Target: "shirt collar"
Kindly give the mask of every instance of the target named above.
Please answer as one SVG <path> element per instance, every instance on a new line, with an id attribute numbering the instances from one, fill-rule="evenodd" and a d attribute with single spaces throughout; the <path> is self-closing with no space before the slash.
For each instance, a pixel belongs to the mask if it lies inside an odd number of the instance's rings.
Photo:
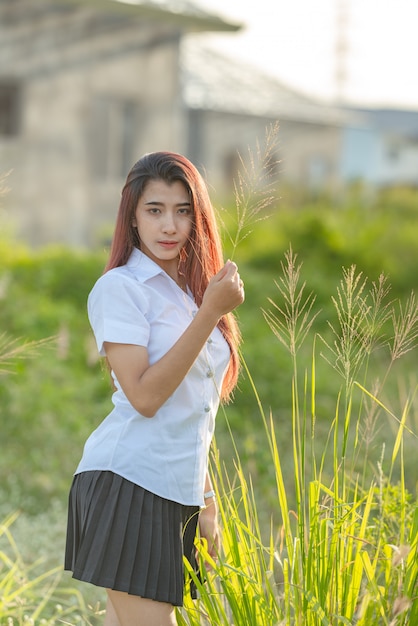
<path id="1" fill-rule="evenodd" d="M 166 275 L 166 274 L 159 265 L 138 249 L 134 248 L 127 262 L 126 266 L 131 273 L 134 274 L 137 279 L 143 282 L 159 274 Z"/>

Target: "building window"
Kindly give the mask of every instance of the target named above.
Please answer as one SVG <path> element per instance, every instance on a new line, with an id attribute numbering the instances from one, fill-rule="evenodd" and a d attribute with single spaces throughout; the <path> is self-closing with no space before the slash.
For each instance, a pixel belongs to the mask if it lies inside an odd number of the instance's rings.
<path id="1" fill-rule="evenodd" d="M 92 104 L 88 133 L 91 170 L 95 179 L 114 179 L 125 178 L 133 163 L 135 151 L 135 139 L 137 124 L 138 106 L 135 101 L 103 96 L 95 98 Z"/>
<path id="2" fill-rule="evenodd" d="M 15 136 L 19 133 L 20 119 L 20 88 L 19 84 L 13 81 L 8 81 L 0 80 L 0 136 Z"/>

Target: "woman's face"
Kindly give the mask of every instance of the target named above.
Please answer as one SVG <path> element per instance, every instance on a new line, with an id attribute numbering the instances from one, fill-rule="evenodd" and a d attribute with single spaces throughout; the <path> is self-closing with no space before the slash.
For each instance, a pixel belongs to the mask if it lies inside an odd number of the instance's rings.
<path id="1" fill-rule="evenodd" d="M 175 263 L 177 269 L 180 252 L 189 239 L 193 226 L 193 211 L 189 192 L 181 181 L 176 181 L 170 184 L 162 180 L 151 180 L 146 186 L 136 208 L 133 224 L 137 229 L 140 241 L 140 249 L 165 270 Z"/>

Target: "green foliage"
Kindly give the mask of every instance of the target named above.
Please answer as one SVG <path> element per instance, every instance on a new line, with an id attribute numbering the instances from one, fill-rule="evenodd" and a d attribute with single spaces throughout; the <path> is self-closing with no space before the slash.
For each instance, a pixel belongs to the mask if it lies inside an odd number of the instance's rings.
<path id="1" fill-rule="evenodd" d="M 329 300 L 329 283 L 334 284 L 339 277 L 341 268 L 356 265 L 357 269 L 370 278 L 376 278 L 383 272 L 389 279 L 394 293 L 399 296 L 415 288 L 417 284 L 415 269 L 418 261 L 418 250 L 416 244 L 418 233 L 417 215 L 418 190 L 391 190 L 378 196 L 368 204 L 358 202 L 357 197 L 343 202 L 324 203 L 320 201 L 307 203 L 301 206 L 295 206 L 293 194 L 280 200 L 262 215 L 267 219 L 259 219 L 253 224 L 251 236 L 243 239 L 236 254 L 238 260 L 249 260 L 252 268 L 258 268 L 276 275 L 280 268 L 280 258 L 290 244 L 298 254 L 320 305 Z M 228 215 L 231 222 L 235 220 L 233 209 Z M 225 218 L 229 230 L 233 230 L 233 225 Z M 225 238 L 225 246 L 230 246 L 230 238 Z"/>
<path id="2" fill-rule="evenodd" d="M 42 511 L 50 499 L 64 495 L 79 457 L 83 438 L 110 406 L 108 378 L 101 372 L 86 315 L 86 298 L 92 285 L 101 272 L 104 264 L 104 255 L 75 252 L 64 249 L 45 250 L 35 253 L 2 243 L 4 263 L 0 276 L 1 290 L 0 327 L 8 332 L 5 338 L 15 337 L 10 347 L 21 348 L 21 356 L 28 356 L 29 343 L 33 345 L 31 358 L 12 359 L 9 368 L 12 374 L 0 380 L 0 400 L 2 419 L 2 456 L 0 464 L 0 482 L 4 497 L 17 508 L 30 512 Z M 47 345 L 41 347 L 38 341 L 46 341 Z"/>
<path id="3" fill-rule="evenodd" d="M 242 204 L 256 224 L 241 223 L 239 237 L 225 238 L 245 280 L 246 300 L 239 313 L 244 339 L 242 354 L 244 369 L 235 401 L 219 415 L 213 468 L 224 529 L 224 552 L 201 590 L 201 599 L 179 612 L 179 624 L 278 625 L 355 624 L 402 626 L 418 622 L 417 570 L 416 449 L 418 419 L 416 358 L 417 304 L 415 294 L 418 259 L 417 191 L 402 190 L 381 195 L 364 207 L 354 194 L 349 203 L 332 207 L 320 201 L 289 208 L 283 202 L 267 221 L 262 197 L 254 216 L 251 202 Z M 110 409 L 110 388 L 107 374 L 100 369 L 85 310 L 87 295 L 105 263 L 105 254 L 51 248 L 36 252 L 0 241 L 0 353 L 10 354 L 0 373 L 0 412 L 2 424 L 2 452 L 0 460 L 0 509 L 10 527 L 9 513 L 19 508 L 28 525 L 42 518 L 43 527 L 53 518 L 54 502 L 64 503 L 85 438 Z M 48 623 L 76 623 L 76 612 L 83 611 L 82 624 L 94 623 L 93 610 L 80 608 L 78 592 L 61 593 L 68 585 L 54 573 L 62 553 L 57 549 L 52 563 L 37 565 L 29 532 L 22 533 L 26 563 L 12 547 L 10 530 L 1 537 L 1 580 L 10 581 L 0 625 L 10 616 L 17 625 L 34 615 Z M 61 514 L 55 531 L 63 537 L 66 514 Z M 233 233 L 233 217 L 225 213 L 226 227 Z M 304 280 L 290 244 L 303 264 Z M 231 431 L 236 453 L 231 456 Z"/>
<path id="4" fill-rule="evenodd" d="M 81 593 L 75 588 L 60 584 L 62 577 L 62 567 L 56 566 L 51 568 L 45 567 L 44 561 L 36 559 L 30 563 L 24 559 L 11 531 L 11 527 L 18 515 L 14 513 L 6 517 L 0 525 L 0 539 L 2 547 L 0 551 L 0 624 L 6 626 L 28 626 L 36 624 L 43 624 L 47 626 L 55 626 L 59 624 L 77 624 L 92 625 L 88 617 L 90 613 L 94 617 L 94 611 L 90 611 L 85 604 Z"/>

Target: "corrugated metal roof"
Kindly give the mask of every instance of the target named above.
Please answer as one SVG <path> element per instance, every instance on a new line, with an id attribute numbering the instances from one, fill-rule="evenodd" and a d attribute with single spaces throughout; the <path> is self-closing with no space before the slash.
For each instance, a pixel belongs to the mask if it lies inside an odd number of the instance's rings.
<path id="1" fill-rule="evenodd" d="M 81 4 L 84 6 L 92 6 L 99 9 L 122 12 L 128 14 L 137 15 L 174 22 L 185 29 L 191 31 L 219 31 L 233 32 L 241 29 L 241 24 L 230 22 L 222 18 L 218 15 L 210 12 L 202 8 L 192 0 L 58 0 L 62 4 Z"/>
<path id="2" fill-rule="evenodd" d="M 350 115 L 340 108 L 304 95 L 284 85 L 278 80 L 243 62 L 224 56 L 195 38 L 189 37 L 182 42 L 182 58 L 181 63 L 183 79 L 184 98 L 187 106 L 193 109 L 220 111 L 240 114 L 247 114 L 276 119 L 286 119 L 318 124 L 344 125 Z"/>
<path id="3" fill-rule="evenodd" d="M 149 7 L 150 8 L 157 8 L 165 12 L 187 15 L 192 15 L 199 18 L 215 17 L 215 15 L 203 9 L 194 2 L 190 0 L 112 0 L 116 3 L 140 7 L 143 8 Z M 218 19 L 221 19 L 217 16 Z"/>

